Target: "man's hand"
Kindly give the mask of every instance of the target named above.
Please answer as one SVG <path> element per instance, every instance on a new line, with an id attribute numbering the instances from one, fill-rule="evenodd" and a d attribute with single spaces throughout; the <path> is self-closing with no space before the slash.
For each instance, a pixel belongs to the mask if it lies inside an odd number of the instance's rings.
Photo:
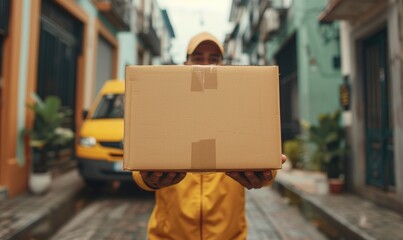
<path id="1" fill-rule="evenodd" d="M 227 172 L 226 174 L 233 179 L 238 182 L 243 186 L 248 189 L 256 188 L 260 188 L 266 183 L 272 180 L 273 178 L 271 169 L 267 171 L 251 171 L 239 172 L 241 171 L 233 172 Z M 286 156 L 282 154 L 282 164 L 287 160 Z"/>
<path id="2" fill-rule="evenodd" d="M 140 175 L 141 175 L 143 180 L 150 188 L 157 189 L 164 187 L 170 186 L 179 183 L 186 176 L 186 172 L 158 172 L 140 171 Z"/>

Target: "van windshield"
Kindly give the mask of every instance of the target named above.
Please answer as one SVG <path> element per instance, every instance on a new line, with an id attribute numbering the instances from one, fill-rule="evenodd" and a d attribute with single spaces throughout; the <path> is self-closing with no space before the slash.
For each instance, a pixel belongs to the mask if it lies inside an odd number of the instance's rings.
<path id="1" fill-rule="evenodd" d="M 123 118 L 124 116 L 124 95 L 122 94 L 107 94 L 102 97 L 102 98 L 94 113 L 92 117 L 92 119 L 100 119 L 119 118 Z"/>

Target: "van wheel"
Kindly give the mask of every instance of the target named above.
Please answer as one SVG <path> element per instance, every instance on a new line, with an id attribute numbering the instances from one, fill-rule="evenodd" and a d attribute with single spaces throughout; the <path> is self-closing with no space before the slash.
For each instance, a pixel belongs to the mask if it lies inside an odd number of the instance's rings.
<path id="1" fill-rule="evenodd" d="M 87 186 L 95 190 L 100 190 L 106 187 L 107 186 L 107 182 L 103 181 L 99 181 L 93 180 L 85 179 L 85 182 Z"/>

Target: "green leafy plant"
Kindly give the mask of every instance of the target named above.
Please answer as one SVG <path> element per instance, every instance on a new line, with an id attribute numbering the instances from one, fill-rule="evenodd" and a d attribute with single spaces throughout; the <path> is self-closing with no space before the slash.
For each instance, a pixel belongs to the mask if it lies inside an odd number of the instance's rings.
<path id="1" fill-rule="evenodd" d="M 303 152 L 302 141 L 298 139 L 292 139 L 284 142 L 284 153 L 290 161 L 293 168 L 300 168 L 302 163 L 302 156 Z"/>
<path id="2" fill-rule="evenodd" d="M 68 128 L 64 128 L 63 125 L 71 114 L 71 112 L 62 110 L 60 97 L 56 96 L 47 96 L 44 101 L 37 95 L 33 93 L 34 103 L 32 104 L 27 104 L 27 108 L 31 110 L 34 114 L 34 120 L 33 127 L 31 128 L 24 129 L 24 135 L 29 136 L 29 144 L 33 149 L 33 171 L 40 172 L 48 171 L 48 166 L 49 164 L 46 158 L 45 153 L 46 149 L 57 146 L 62 146 L 67 144 L 74 138 L 74 134 L 72 130 Z"/>
<path id="3" fill-rule="evenodd" d="M 318 117 L 318 124 L 314 125 L 308 126 L 308 140 L 314 144 L 316 148 L 312 156 L 312 161 L 319 163 L 322 170 L 326 171 L 328 178 L 339 178 L 344 170 L 343 162 L 346 151 L 345 145 L 345 141 L 344 130 L 340 123 L 341 112 L 338 108 L 335 112 L 326 114 L 320 114 Z"/>

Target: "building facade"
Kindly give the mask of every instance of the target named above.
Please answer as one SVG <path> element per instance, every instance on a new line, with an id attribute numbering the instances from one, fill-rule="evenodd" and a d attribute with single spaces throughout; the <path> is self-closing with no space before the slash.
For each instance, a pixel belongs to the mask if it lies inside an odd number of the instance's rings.
<path id="1" fill-rule="evenodd" d="M 339 33 L 337 24 L 322 24 L 317 20 L 317 16 L 326 4 L 324 0 L 306 0 L 302 1 L 280 0 L 245 0 L 232 2 L 230 20 L 234 26 L 233 31 L 227 35 L 226 42 L 227 54 L 226 59 L 231 64 L 272 65 L 278 65 L 280 73 L 280 90 L 282 137 L 283 141 L 295 138 L 300 132 L 300 122 L 316 123 L 318 114 L 334 112 L 339 106 L 338 88 L 342 81 L 340 65 Z"/>
<path id="2" fill-rule="evenodd" d="M 403 212 L 403 165 L 401 160 L 403 155 L 403 80 L 403 47 L 403 2 L 396 0 L 375 0 L 371 1 L 361 0 L 310 0 L 300 1 L 272 0 L 265 4 L 261 1 L 233 1 L 230 20 L 234 25 L 233 31 L 227 35 L 226 46 L 228 53 L 227 59 L 229 63 L 240 64 L 263 64 L 278 65 L 280 69 L 280 77 L 282 132 L 283 141 L 295 137 L 300 131 L 299 127 L 301 120 L 314 124 L 319 113 L 333 112 L 337 108 L 343 107 L 343 124 L 346 130 L 348 147 L 351 153 L 347 160 L 346 172 L 348 190 L 384 206 Z M 348 89 L 342 106 L 340 91 L 341 85 Z M 251 29 L 260 29 L 252 32 L 256 35 L 249 38 Z M 259 47 L 263 41 L 264 48 Z M 266 58 L 261 60 L 262 53 Z M 254 26 L 254 22 L 261 25 Z"/>
<path id="3" fill-rule="evenodd" d="M 103 83 L 109 79 L 124 79 L 125 65 L 142 64 L 146 62 L 139 60 L 140 33 L 135 27 L 142 12 L 135 12 L 137 1 L 127 0 L 2 0 L 0 4 L 0 138 L 0 195 L 13 197 L 27 191 L 31 154 L 25 138 L 21 137 L 22 129 L 33 125 L 33 115 L 26 107 L 26 103 L 32 103 L 32 93 L 36 93 L 43 98 L 49 95 L 58 95 L 61 99 L 63 108 L 70 109 L 73 113 L 71 118 L 66 124 L 75 131 L 79 130 L 83 120 L 82 115 L 83 111 L 88 109 Z M 60 165 L 69 164 L 74 161 L 74 149 L 73 145 L 63 149 L 58 149 L 55 159 Z M 168 54 L 169 48 L 164 48 L 164 52 L 160 51 L 156 52 L 155 57 Z M 161 24 L 159 31 L 166 31 L 167 25 Z M 144 47 L 145 51 L 150 51 L 149 47 Z M 165 38 L 172 38 L 170 34 Z"/>
<path id="4" fill-rule="evenodd" d="M 403 154 L 403 98 L 402 63 L 403 5 L 402 1 L 392 0 L 363 1 L 357 0 L 353 2 L 344 0 L 340 1 L 329 0 L 325 9 L 319 17 L 322 22 L 340 22 L 340 27 L 342 62 L 342 72 L 351 86 L 351 107 L 348 111 L 352 117 L 349 123 L 349 140 L 352 151 L 352 159 L 349 167 L 352 178 L 351 187 L 353 191 L 375 202 L 394 209 L 403 212 L 403 166 L 402 162 Z"/>
<path id="5" fill-rule="evenodd" d="M 142 65 L 148 65 L 155 64 L 153 65 L 169 64 L 173 62 L 170 52 L 170 40 L 175 37 L 168 15 L 166 11 L 161 10 L 156 0 L 138 0 L 135 5 L 135 11 L 137 14 L 136 18 L 135 31 L 139 40 L 137 55 L 138 63 Z"/>

